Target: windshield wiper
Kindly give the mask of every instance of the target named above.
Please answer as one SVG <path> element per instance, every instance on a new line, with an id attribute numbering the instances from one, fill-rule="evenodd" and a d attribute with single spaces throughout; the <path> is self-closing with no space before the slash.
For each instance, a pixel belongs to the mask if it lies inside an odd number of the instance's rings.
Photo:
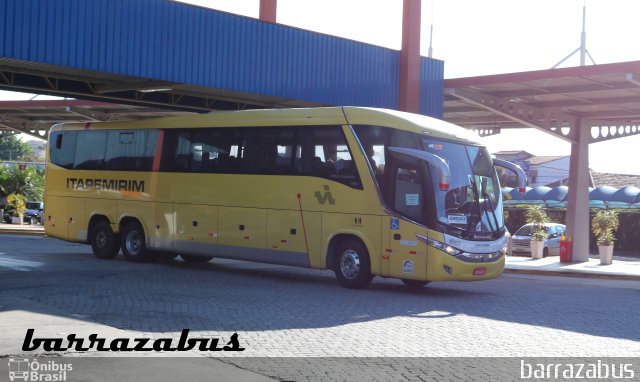
<path id="1" fill-rule="evenodd" d="M 491 230 L 496 232 L 499 228 L 499 223 L 496 215 L 490 198 L 489 195 L 486 190 L 486 185 L 481 180 L 481 189 L 482 197 L 484 198 L 485 206 L 488 202 L 489 209 L 495 223 L 495 229 L 494 231 L 493 224 L 487 219 L 488 223 L 489 222 Z"/>
<path id="2" fill-rule="evenodd" d="M 482 222 L 482 212 L 480 208 L 480 204 L 478 188 L 472 175 L 469 175 L 469 181 L 473 192 L 474 200 L 474 204 L 477 208 L 472 207 L 471 212 L 471 217 L 477 216 L 477 221 Z M 472 219 L 468 219 L 470 220 L 467 227 L 467 231 L 470 232 L 470 225 L 477 224 L 476 220 Z"/>

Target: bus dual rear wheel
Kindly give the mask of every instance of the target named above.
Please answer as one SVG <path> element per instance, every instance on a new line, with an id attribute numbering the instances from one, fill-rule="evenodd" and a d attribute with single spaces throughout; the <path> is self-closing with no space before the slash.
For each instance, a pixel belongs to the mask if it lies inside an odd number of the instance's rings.
<path id="1" fill-rule="evenodd" d="M 119 237 L 113 232 L 108 222 L 104 220 L 97 221 L 91 230 L 90 243 L 94 254 L 97 258 L 104 259 L 111 259 L 117 256 L 120 249 Z"/>
<path id="2" fill-rule="evenodd" d="M 121 247 L 123 254 L 127 260 L 134 262 L 146 262 L 154 260 L 156 258 L 155 254 L 146 249 L 146 240 L 144 231 L 141 225 L 136 222 L 128 222 L 121 231 Z"/>
<path id="3" fill-rule="evenodd" d="M 353 239 L 347 239 L 341 241 L 336 247 L 335 270 L 336 276 L 340 284 L 345 287 L 353 289 L 362 289 L 369 285 L 373 277 L 371 273 L 370 261 L 368 253 L 365 247 L 360 241 Z"/>

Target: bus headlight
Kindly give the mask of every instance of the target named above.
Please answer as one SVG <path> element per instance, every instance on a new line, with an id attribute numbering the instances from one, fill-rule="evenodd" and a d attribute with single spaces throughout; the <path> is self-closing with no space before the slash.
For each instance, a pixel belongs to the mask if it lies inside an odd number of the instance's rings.
<path id="1" fill-rule="evenodd" d="M 499 251 L 492 253 L 479 254 L 469 253 L 463 253 L 456 258 L 469 262 L 490 262 L 494 261 L 498 259 L 503 255 L 503 251 Z"/>
<path id="2" fill-rule="evenodd" d="M 462 261 L 476 263 L 491 262 L 495 261 L 504 255 L 505 250 L 503 249 L 499 251 L 491 253 L 468 253 L 444 243 L 438 241 L 418 234 L 416 235 L 419 240 Z"/>
<path id="3" fill-rule="evenodd" d="M 425 243 L 454 257 L 460 255 L 462 251 L 444 243 L 429 238 L 421 235 L 417 234 L 417 238 L 421 241 Z"/>

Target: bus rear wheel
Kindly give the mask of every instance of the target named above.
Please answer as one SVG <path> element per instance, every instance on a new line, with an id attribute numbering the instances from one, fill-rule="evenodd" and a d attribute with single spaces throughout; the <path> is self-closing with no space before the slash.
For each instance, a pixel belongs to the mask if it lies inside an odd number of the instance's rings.
<path id="1" fill-rule="evenodd" d="M 419 288 L 424 286 L 431 282 L 430 281 L 426 281 L 409 279 L 402 279 L 402 281 L 407 287 L 412 288 Z"/>
<path id="2" fill-rule="evenodd" d="M 120 249 L 118 237 L 111 228 L 109 223 L 103 219 L 94 224 L 91 230 L 90 239 L 90 243 L 94 254 L 97 258 L 104 259 L 111 259 L 117 256 Z"/>
<path id="3" fill-rule="evenodd" d="M 369 285 L 373 277 L 371 273 L 370 262 L 369 256 L 365 246 L 359 241 L 351 238 L 342 241 L 336 246 L 335 259 L 335 271 L 337 279 L 342 286 L 353 289 L 362 289 Z"/>
<path id="4" fill-rule="evenodd" d="M 127 260 L 134 262 L 147 262 L 155 259 L 154 255 L 146 249 L 146 241 L 144 231 L 141 225 L 137 222 L 129 222 L 123 227 L 121 234 L 121 247 L 123 254 Z"/>
<path id="5" fill-rule="evenodd" d="M 208 262 L 213 259 L 213 256 L 206 256 L 190 255 L 180 254 L 180 256 L 185 262 L 190 263 L 203 263 Z"/>

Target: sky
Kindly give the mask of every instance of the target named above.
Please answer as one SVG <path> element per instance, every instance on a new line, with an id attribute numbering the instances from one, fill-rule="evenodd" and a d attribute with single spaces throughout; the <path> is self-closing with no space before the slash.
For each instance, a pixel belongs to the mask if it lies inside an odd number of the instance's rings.
<path id="1" fill-rule="evenodd" d="M 454 78 L 547 69 L 552 67 L 580 46 L 583 5 L 586 4 L 587 49 L 597 64 L 640 60 L 640 44 L 632 43 L 640 28 L 636 18 L 640 13 L 640 1 L 636 0 L 422 0 L 421 54 L 428 56 L 431 24 L 433 28 L 432 42 L 433 57 L 444 61 L 445 78 Z M 397 50 L 401 47 L 402 0 L 278 0 L 277 22 L 283 24 L 364 42 Z M 570 155 L 570 145 L 564 141 L 533 129 L 507 130 L 496 136 L 482 138 L 492 152 L 503 150 L 525 150 L 535 155 Z M 632 174 L 640 174 L 640 167 L 628 159 L 640 144 L 640 135 L 590 145 L 590 167 L 596 171 Z M 187 0 L 183 2 L 256 18 L 259 14 L 259 0 Z M 574 55 L 560 67 L 579 66 L 579 55 Z M 23 95 L 21 99 L 28 99 L 30 95 Z"/>

